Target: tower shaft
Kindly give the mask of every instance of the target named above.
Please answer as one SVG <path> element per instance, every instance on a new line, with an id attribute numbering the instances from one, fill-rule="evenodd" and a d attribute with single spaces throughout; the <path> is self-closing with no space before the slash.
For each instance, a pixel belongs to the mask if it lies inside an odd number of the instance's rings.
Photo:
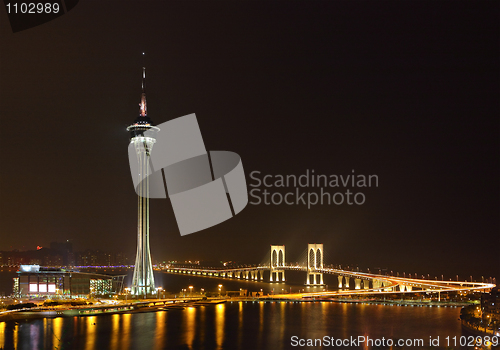
<path id="1" fill-rule="evenodd" d="M 149 179 L 148 177 L 150 173 L 149 156 L 153 146 L 154 141 L 146 137 L 137 137 L 133 140 L 139 164 L 139 170 L 140 178 L 144 180 L 139 184 L 138 193 L 138 215 L 137 238 L 137 251 L 133 279 L 131 291 L 133 295 L 146 296 L 155 292 L 155 285 L 150 252 L 149 235 Z"/>

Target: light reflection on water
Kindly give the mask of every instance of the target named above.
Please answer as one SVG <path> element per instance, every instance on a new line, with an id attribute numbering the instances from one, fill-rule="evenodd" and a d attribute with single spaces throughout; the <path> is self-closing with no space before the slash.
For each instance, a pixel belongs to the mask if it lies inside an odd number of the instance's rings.
<path id="1" fill-rule="evenodd" d="M 119 344 L 120 324 L 120 315 L 116 314 L 115 314 L 111 316 L 112 329 L 111 327 L 111 335 L 110 350 L 118 350 L 119 348 Z"/>
<path id="2" fill-rule="evenodd" d="M 216 339 L 217 349 L 222 349 L 222 348 L 224 341 L 225 316 L 225 304 L 217 304 L 216 307 L 215 329 L 215 333 Z"/>
<path id="3" fill-rule="evenodd" d="M 194 307 L 187 307 L 185 310 L 184 315 L 185 319 L 184 328 L 184 334 L 186 339 L 186 343 L 189 349 L 192 349 L 193 346 L 193 342 L 195 338 L 196 327 L 195 320 L 196 312 L 196 308 Z"/>
<path id="4" fill-rule="evenodd" d="M 234 302 L 225 304 L 191 307 L 157 312 L 33 320 L 20 322 L 0 322 L 0 349 L 57 349 L 94 350 L 109 349 L 113 350 L 156 349 L 291 349 L 291 337 L 308 338 L 321 338 L 325 336 L 344 339 L 361 335 L 372 338 L 396 338 L 405 339 L 454 336 L 460 336 L 459 308 L 412 307 L 310 302 L 305 303 L 277 302 Z"/>
<path id="5" fill-rule="evenodd" d="M 166 335 L 167 315 L 168 315 L 167 311 L 158 311 L 160 312 L 156 312 L 155 322 L 156 326 L 155 330 L 154 350 L 158 350 L 162 349 L 162 345 L 167 343 L 166 342 Z"/>

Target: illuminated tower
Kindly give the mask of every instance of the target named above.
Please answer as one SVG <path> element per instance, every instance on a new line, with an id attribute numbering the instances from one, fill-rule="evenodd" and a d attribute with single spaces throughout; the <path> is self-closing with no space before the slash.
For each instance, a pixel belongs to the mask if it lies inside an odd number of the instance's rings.
<path id="1" fill-rule="evenodd" d="M 143 66 L 142 87 L 142 91 L 140 107 L 140 115 L 127 129 L 130 133 L 130 141 L 134 146 L 137 154 L 139 177 L 140 182 L 137 189 L 138 200 L 137 252 L 131 290 L 131 294 L 144 297 L 145 298 L 155 292 L 155 286 L 151 258 L 149 240 L 149 189 L 150 159 L 149 159 L 153 146 L 156 141 L 154 137 L 148 136 L 144 136 L 144 132 L 150 130 L 157 132 L 160 129 L 154 125 L 147 115 L 147 111 L 145 85 L 146 72 Z"/>

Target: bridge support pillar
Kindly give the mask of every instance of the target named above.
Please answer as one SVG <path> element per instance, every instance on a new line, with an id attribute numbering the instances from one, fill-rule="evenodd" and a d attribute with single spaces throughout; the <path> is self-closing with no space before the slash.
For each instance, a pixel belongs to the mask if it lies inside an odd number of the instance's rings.
<path id="1" fill-rule="evenodd" d="M 318 285 L 323 285 L 323 274 L 321 271 L 323 268 L 323 259 L 324 253 L 323 248 L 323 244 L 308 244 L 307 255 L 307 274 L 306 285 Z M 311 284 L 310 279 L 311 276 L 313 276 L 313 283 Z"/>
<path id="2" fill-rule="evenodd" d="M 407 291 L 411 292 L 412 290 L 412 286 L 408 286 L 407 284 L 406 289 Z"/>
<path id="3" fill-rule="evenodd" d="M 271 245 L 270 252 L 270 282 L 273 282 L 273 273 L 275 273 L 275 281 L 279 283 L 279 273 L 282 273 L 282 282 L 285 282 L 285 274 L 284 270 L 285 264 L 285 245 Z"/>
<path id="4" fill-rule="evenodd" d="M 342 289 L 343 285 L 343 277 L 344 276 L 340 275 L 338 277 L 338 288 L 341 289 Z"/>
<path id="5" fill-rule="evenodd" d="M 363 283 L 364 289 L 369 289 L 369 280 L 365 280 L 367 279 L 363 280 Z"/>
<path id="6" fill-rule="evenodd" d="M 347 277 L 346 275 L 345 279 L 346 283 L 345 284 L 345 288 L 348 290 L 350 287 L 350 277 Z"/>
<path id="7" fill-rule="evenodd" d="M 361 289 L 361 279 L 355 279 L 355 289 Z"/>
<path id="8" fill-rule="evenodd" d="M 405 285 L 400 284 L 399 287 L 399 291 L 404 292 L 405 290 Z"/>

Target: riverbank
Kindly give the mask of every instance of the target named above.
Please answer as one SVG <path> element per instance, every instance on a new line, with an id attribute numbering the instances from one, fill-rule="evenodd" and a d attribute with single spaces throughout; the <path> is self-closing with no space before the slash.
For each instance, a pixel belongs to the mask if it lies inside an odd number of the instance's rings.
<path id="1" fill-rule="evenodd" d="M 225 299 L 213 299 L 191 298 L 189 299 L 150 300 L 126 303 L 120 303 L 112 305 L 82 306 L 46 307 L 38 307 L 27 309 L 12 310 L 6 311 L 0 313 L 0 322 L 4 321 L 23 320 L 43 318 L 65 317 L 86 316 L 95 316 L 108 314 L 125 313 L 150 312 L 173 309 L 184 309 L 185 307 L 214 305 L 227 302 Z"/>
<path id="2" fill-rule="evenodd" d="M 463 320 L 462 320 L 461 324 L 463 330 L 473 335 L 480 336 L 500 336 L 499 332 L 495 334 L 494 330 L 479 326 L 475 327 L 471 324 Z"/>
<path id="3" fill-rule="evenodd" d="M 39 307 L 28 309 L 13 310 L 0 312 L 0 321 L 24 320 L 42 318 L 86 316 L 95 316 L 108 314 L 125 313 L 152 312 L 174 309 L 183 309 L 187 307 L 192 307 L 213 305 L 228 302 L 264 302 L 268 303 L 277 302 L 305 303 L 316 302 L 362 304 L 407 307 L 445 307 L 456 308 L 470 305 L 470 303 L 425 301 L 403 300 L 393 300 L 387 301 L 379 300 L 328 298 L 329 299 L 313 298 L 301 298 L 301 299 L 281 297 L 262 297 L 258 298 L 250 297 L 216 298 L 212 299 L 196 298 L 191 298 L 156 300 L 147 300 L 117 303 L 110 305 Z"/>

